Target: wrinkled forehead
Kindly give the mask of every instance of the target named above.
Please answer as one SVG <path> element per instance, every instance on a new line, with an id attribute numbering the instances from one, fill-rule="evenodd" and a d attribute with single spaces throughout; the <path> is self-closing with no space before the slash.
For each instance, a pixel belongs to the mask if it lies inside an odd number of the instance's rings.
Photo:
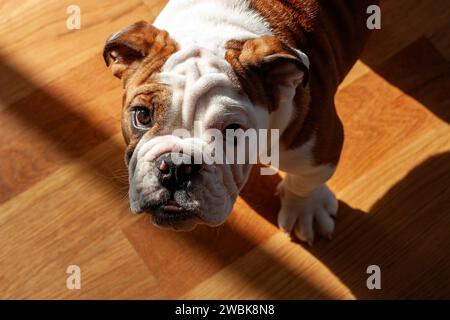
<path id="1" fill-rule="evenodd" d="M 201 100 L 208 98 L 213 100 L 217 103 L 230 103 L 241 98 L 239 85 L 234 79 L 233 74 L 233 70 L 226 60 L 215 55 L 208 50 L 195 45 L 191 45 L 173 54 L 166 62 L 162 68 L 161 72 L 155 76 L 156 82 L 170 86 L 172 93 L 172 108 L 181 113 L 183 127 L 190 127 L 194 121 L 194 117 Z M 219 93 L 222 97 L 214 99 L 215 93 Z"/>

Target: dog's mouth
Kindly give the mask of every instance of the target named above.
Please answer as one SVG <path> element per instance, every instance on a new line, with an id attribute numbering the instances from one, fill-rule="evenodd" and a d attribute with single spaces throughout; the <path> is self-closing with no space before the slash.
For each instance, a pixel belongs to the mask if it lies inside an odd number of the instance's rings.
<path id="1" fill-rule="evenodd" d="M 187 209 L 180 204 L 176 201 L 171 199 L 161 204 L 151 206 L 144 210 L 147 213 L 151 214 L 153 221 L 153 223 L 159 226 L 164 226 L 173 227 L 174 224 L 192 219 L 198 216 L 195 211 Z"/>
<path id="2" fill-rule="evenodd" d="M 182 214 L 186 212 L 186 209 L 184 208 L 174 200 L 170 200 L 166 203 L 160 206 L 161 210 L 165 213 L 169 214 L 178 215 Z"/>

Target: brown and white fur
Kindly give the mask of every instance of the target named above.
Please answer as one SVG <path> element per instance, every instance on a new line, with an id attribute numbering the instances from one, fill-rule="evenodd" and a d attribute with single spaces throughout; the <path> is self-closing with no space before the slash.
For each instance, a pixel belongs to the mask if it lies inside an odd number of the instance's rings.
<path id="1" fill-rule="evenodd" d="M 139 22 L 112 35 L 105 44 L 104 57 L 114 74 L 122 80 L 124 88 L 122 128 L 127 145 L 126 158 L 129 169 L 131 209 L 137 213 L 152 207 L 163 205 L 171 197 L 155 176 L 156 159 L 184 142 L 171 134 L 176 128 L 183 128 L 193 132 L 195 122 L 199 133 L 209 128 L 223 129 L 236 122 L 241 128 L 280 129 L 280 169 L 287 174 L 278 187 L 282 205 L 278 218 L 279 228 L 288 233 L 294 231 L 298 238 L 312 244 L 316 233 L 329 238 L 333 233 L 338 204 L 334 195 L 325 184 L 335 171 L 343 143 L 343 129 L 335 110 L 334 97 L 337 88 L 360 54 L 368 33 L 365 22 L 367 7 L 377 1 L 363 0 L 272 0 L 171 0 L 153 23 Z M 191 230 L 198 222 L 217 226 L 226 220 L 239 192 L 247 180 L 251 165 L 217 164 L 201 170 L 185 189 L 174 193 L 172 197 L 183 210 L 188 210 L 192 214 L 182 219 L 167 219 L 166 215 L 156 216 L 153 221 L 158 225 L 179 230 Z M 136 104 L 150 109 L 154 119 L 148 130 L 137 130 L 133 125 L 133 108 Z M 201 135 L 190 139 L 190 143 L 197 145 L 208 143 L 207 137 Z"/>

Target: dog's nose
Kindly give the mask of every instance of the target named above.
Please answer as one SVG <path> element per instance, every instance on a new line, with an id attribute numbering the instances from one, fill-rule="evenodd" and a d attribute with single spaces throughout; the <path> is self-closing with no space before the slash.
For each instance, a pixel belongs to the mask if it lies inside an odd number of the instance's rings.
<path id="1" fill-rule="evenodd" d="M 196 172 L 200 171 L 201 165 L 199 164 L 194 164 L 194 159 L 190 156 L 183 154 L 167 153 L 160 156 L 156 161 L 156 166 L 159 172 L 158 177 L 162 185 L 171 190 L 175 190 L 185 185 L 186 182 L 192 179 Z"/>

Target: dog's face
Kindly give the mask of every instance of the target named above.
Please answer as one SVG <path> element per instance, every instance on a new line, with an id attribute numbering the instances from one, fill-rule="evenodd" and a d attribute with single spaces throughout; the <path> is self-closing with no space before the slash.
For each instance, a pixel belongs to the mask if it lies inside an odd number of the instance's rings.
<path id="1" fill-rule="evenodd" d="M 250 163 L 238 164 L 234 160 L 215 163 L 208 161 L 192 161 L 199 153 L 216 148 L 238 148 L 235 139 L 213 136 L 211 132 L 224 132 L 228 130 L 267 129 L 272 123 L 271 113 L 283 104 L 291 104 L 299 84 L 304 84 L 306 67 L 301 58 L 292 50 L 282 45 L 272 37 L 250 40 L 244 42 L 230 41 L 227 45 L 225 57 L 220 57 L 209 51 L 196 45 L 179 47 L 167 32 L 159 30 L 146 22 L 138 22 L 111 36 L 105 45 L 104 57 L 108 65 L 112 64 L 112 73 L 122 80 L 125 91 L 123 99 L 122 130 L 127 146 L 125 157 L 129 173 L 129 195 L 131 208 L 134 213 L 150 212 L 156 225 L 181 230 L 192 230 L 199 222 L 214 226 L 222 224 L 230 213 L 239 192 L 247 180 L 251 167 Z"/>

